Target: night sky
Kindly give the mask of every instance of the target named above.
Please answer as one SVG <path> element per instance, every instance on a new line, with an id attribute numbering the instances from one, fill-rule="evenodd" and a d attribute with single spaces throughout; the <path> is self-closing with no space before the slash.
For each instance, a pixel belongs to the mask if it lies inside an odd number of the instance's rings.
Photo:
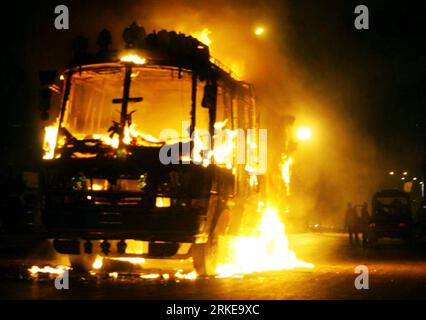
<path id="1" fill-rule="evenodd" d="M 285 40 L 292 55 L 308 74 L 316 90 L 340 90 L 345 103 L 339 111 L 356 122 L 360 130 L 373 139 L 382 152 L 395 159 L 395 163 L 409 163 L 412 169 L 418 171 L 424 148 L 426 123 L 425 100 L 425 71 L 426 61 L 424 32 L 426 21 L 421 6 L 425 1 L 352 1 L 345 0 L 307 1 L 297 0 L 269 4 L 285 8 L 287 21 L 281 26 L 288 36 Z M 49 47 L 54 46 L 62 35 L 69 41 L 74 35 L 72 30 L 60 34 L 53 30 L 54 6 L 61 4 L 69 5 L 71 14 L 71 25 L 80 30 L 91 23 L 87 18 L 79 20 L 78 10 L 90 10 L 95 22 L 97 10 L 122 11 L 125 4 L 131 1 L 27 1 L 19 0 L 2 9 L 1 27 L 2 55 L 1 63 L 2 145 L 3 160 L 2 169 L 14 167 L 34 166 L 37 155 L 37 143 L 29 142 L 28 137 L 35 137 L 40 127 L 37 109 L 37 71 L 42 68 L 60 69 L 69 57 L 52 58 L 49 54 Z M 354 9 L 357 4 L 366 4 L 370 10 L 370 30 L 360 32 L 353 27 Z M 322 81 L 325 77 L 334 81 Z M 247 6 L 255 2 L 248 1 Z"/>
<path id="2" fill-rule="evenodd" d="M 294 54 L 310 73 L 313 79 L 321 83 L 321 77 L 328 77 L 347 84 L 351 88 L 342 94 L 347 95 L 348 105 L 343 106 L 343 111 L 349 117 L 355 117 L 366 134 L 370 135 L 383 151 L 403 162 L 416 162 L 424 147 L 426 123 L 425 98 L 426 73 L 425 34 L 425 21 L 421 5 L 423 1 L 288 1 L 291 9 L 294 29 L 291 41 Z M 370 31 L 358 31 L 353 26 L 353 9 L 356 4 L 367 4 L 370 11 Z M 325 91 L 334 89 L 329 87 L 323 87 Z M 350 104 L 351 99 L 356 103 Z"/>

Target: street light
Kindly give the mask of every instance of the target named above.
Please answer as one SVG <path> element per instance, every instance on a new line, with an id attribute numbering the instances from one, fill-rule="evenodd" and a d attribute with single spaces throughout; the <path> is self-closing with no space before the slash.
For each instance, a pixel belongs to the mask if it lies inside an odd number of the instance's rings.
<path id="1" fill-rule="evenodd" d="M 260 26 L 259 26 L 255 28 L 254 32 L 256 36 L 260 36 L 264 34 L 265 31 L 264 27 Z"/>
<path id="2" fill-rule="evenodd" d="M 394 171 L 390 171 L 389 174 L 390 175 L 394 175 Z"/>
<path id="3" fill-rule="evenodd" d="M 303 141 L 310 140 L 312 136 L 312 133 L 310 128 L 304 127 L 299 127 L 297 131 L 297 138 L 299 141 Z"/>

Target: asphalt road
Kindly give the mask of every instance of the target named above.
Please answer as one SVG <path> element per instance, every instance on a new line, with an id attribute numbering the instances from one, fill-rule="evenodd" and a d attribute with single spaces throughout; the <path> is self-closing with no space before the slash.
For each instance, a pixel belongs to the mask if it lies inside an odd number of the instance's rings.
<path id="1" fill-rule="evenodd" d="M 116 278 L 108 276 L 108 272 L 95 275 L 70 273 L 69 290 L 57 290 L 54 285 L 54 278 L 43 275 L 31 277 L 26 269 L 35 264 L 41 266 L 55 263 L 55 257 L 43 245 L 34 245 L 32 249 L 7 251 L 3 245 L 0 250 L 0 299 L 244 299 L 421 299 L 426 299 L 426 245 L 413 246 L 394 240 L 384 240 L 374 248 L 366 248 L 348 245 L 346 236 L 341 234 L 314 234 L 290 235 L 290 245 L 297 253 L 299 258 L 315 264 L 314 269 L 302 269 L 264 272 L 246 275 L 242 278 L 199 278 L 194 280 L 171 278 L 142 279 L 132 270 L 120 269 Z M 359 275 L 353 272 L 357 265 L 367 265 L 369 272 L 369 289 L 357 290 L 354 285 L 355 278 Z"/>

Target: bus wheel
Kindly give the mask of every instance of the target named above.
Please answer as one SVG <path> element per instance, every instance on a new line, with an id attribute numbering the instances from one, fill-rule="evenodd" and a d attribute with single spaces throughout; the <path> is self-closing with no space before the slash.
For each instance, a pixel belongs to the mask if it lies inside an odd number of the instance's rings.
<path id="1" fill-rule="evenodd" d="M 218 262 L 219 236 L 225 235 L 228 228 L 229 222 L 229 215 L 230 213 L 228 209 L 224 209 L 221 214 L 215 228 L 214 232 L 210 235 L 209 239 L 206 243 L 200 244 L 192 244 L 192 252 L 193 262 L 195 270 L 199 275 L 204 276 L 210 276 L 215 275 Z"/>
<path id="2" fill-rule="evenodd" d="M 193 264 L 196 271 L 198 275 L 205 276 L 210 276 L 215 274 L 216 262 L 216 256 L 214 250 L 210 241 L 202 244 L 192 244 L 192 250 Z"/>

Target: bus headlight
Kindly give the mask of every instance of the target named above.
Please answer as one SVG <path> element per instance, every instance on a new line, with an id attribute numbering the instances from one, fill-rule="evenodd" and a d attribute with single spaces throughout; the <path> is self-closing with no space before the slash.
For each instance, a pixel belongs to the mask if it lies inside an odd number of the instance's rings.
<path id="1" fill-rule="evenodd" d="M 87 179 L 88 190 L 95 191 L 107 191 L 109 187 L 109 183 L 107 179 L 101 179 L 95 178 L 97 179 Z"/>
<path id="2" fill-rule="evenodd" d="M 171 206 L 171 198 L 169 197 L 165 197 L 157 196 L 155 202 L 156 207 L 160 208 L 169 207 Z"/>

